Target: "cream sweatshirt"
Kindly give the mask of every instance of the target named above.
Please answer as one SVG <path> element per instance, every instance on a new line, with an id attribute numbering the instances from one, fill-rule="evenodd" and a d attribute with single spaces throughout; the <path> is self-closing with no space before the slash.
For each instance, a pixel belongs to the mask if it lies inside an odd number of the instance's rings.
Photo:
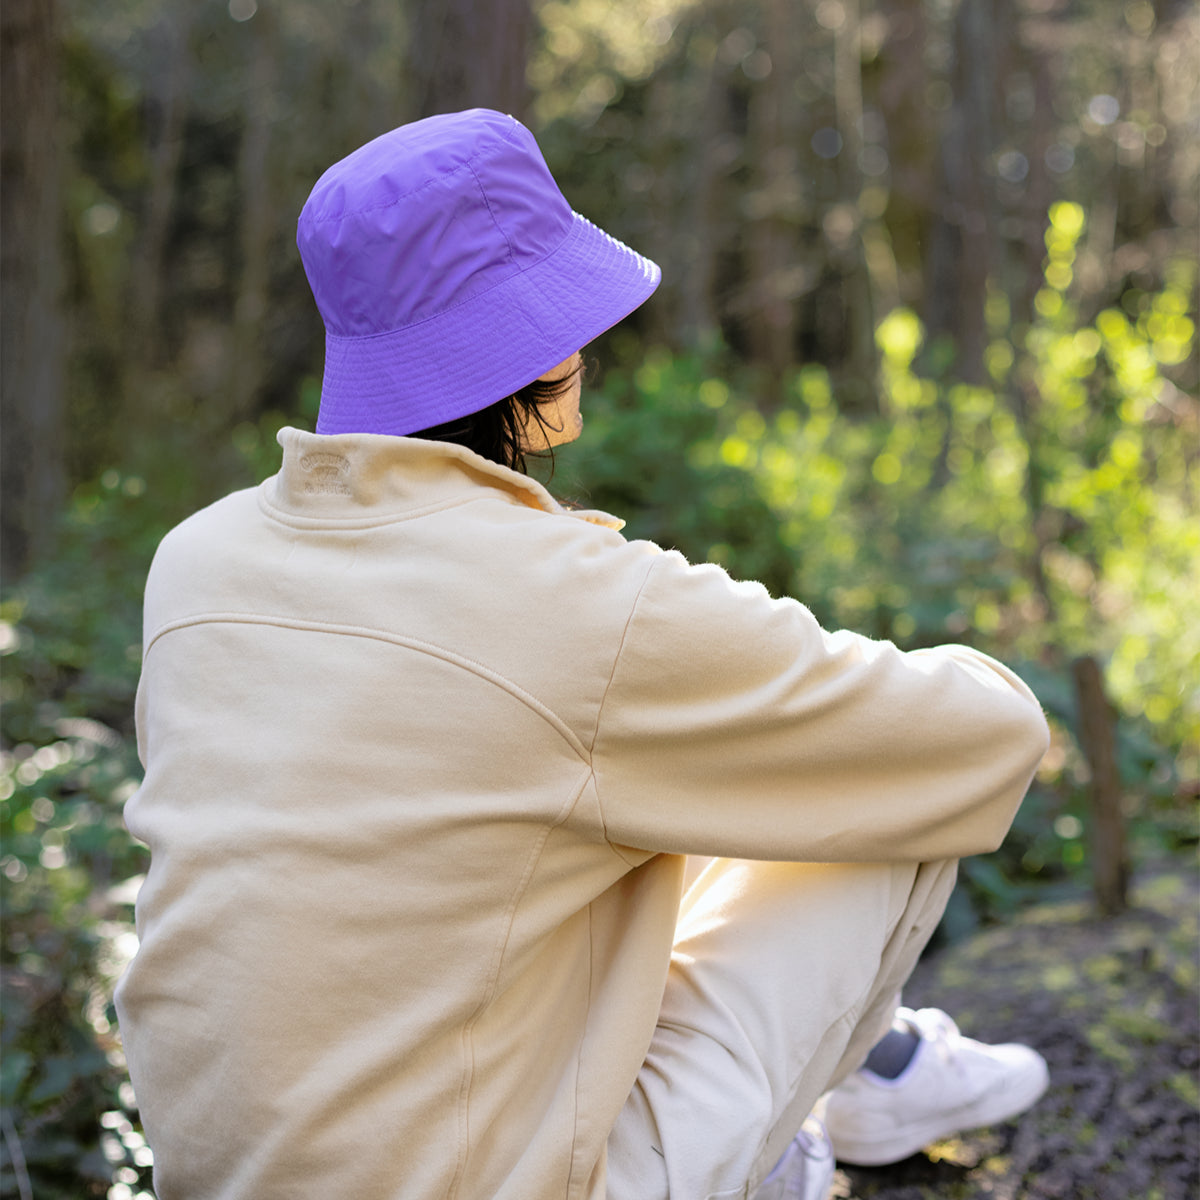
<path id="1" fill-rule="evenodd" d="M 904 654 L 891 644 L 823 630 L 804 606 L 644 542 L 627 542 L 604 514 L 564 511 L 537 483 L 448 444 L 370 435 L 323 437 L 285 429 L 280 474 L 197 513 L 163 540 L 146 585 L 144 664 L 136 711 L 145 782 L 126 807 L 129 830 L 151 847 L 151 867 L 136 908 L 141 948 L 117 990 L 122 1036 L 155 1164 L 159 1200 L 525 1200 L 604 1197 L 604 1142 L 643 1060 L 656 1020 L 672 942 L 683 854 L 817 861 L 933 860 L 990 851 L 1001 841 L 1047 743 L 1042 711 L 1025 685 L 1000 663 L 960 646 Z"/>

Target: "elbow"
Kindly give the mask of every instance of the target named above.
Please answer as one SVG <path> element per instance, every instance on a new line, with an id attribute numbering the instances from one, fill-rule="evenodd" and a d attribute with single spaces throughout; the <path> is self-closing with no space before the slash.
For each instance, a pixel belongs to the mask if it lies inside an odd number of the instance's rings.
<path id="1" fill-rule="evenodd" d="M 1049 726 L 1040 705 L 1033 698 L 1020 704 L 1014 715 L 1006 742 L 1007 746 L 1006 763 L 1002 769 L 1009 779 L 1009 786 L 1001 790 L 1015 792 L 1013 810 L 1021 803 L 1050 745 Z"/>
<path id="2" fill-rule="evenodd" d="M 979 794 L 980 806 L 971 825 L 973 843 L 965 854 L 986 854 L 997 850 L 1003 842 L 1049 746 L 1049 728 L 1039 703 L 1024 700 L 1013 712 L 1008 727 L 994 744 L 996 751 L 985 794 Z"/>
<path id="3" fill-rule="evenodd" d="M 1024 799 L 1050 743 L 1049 727 L 1040 706 L 1035 703 L 1023 704 L 1020 716 L 1010 734 L 1007 770 L 1007 782 L 1001 785 L 994 794 L 997 823 L 992 829 L 986 845 L 974 853 L 989 853 L 998 849 L 1005 839 L 1016 813 Z"/>

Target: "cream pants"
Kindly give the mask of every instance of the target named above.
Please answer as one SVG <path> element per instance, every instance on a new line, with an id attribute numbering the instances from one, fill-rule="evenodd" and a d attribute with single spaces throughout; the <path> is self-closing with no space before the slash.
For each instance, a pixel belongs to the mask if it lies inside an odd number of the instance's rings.
<path id="1" fill-rule="evenodd" d="M 915 864 L 797 864 L 715 859 L 688 866 L 701 872 L 684 895 L 659 1022 L 638 1080 L 608 1140 L 608 1200 L 722 1200 L 750 1196 L 783 1152 L 820 1095 L 857 1068 L 890 1024 L 900 990 L 941 916 L 955 881 L 956 861 Z"/>

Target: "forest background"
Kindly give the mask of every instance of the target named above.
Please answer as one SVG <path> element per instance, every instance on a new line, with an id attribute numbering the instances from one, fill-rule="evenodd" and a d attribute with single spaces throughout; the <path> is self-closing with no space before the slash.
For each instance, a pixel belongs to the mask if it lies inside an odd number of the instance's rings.
<path id="1" fill-rule="evenodd" d="M 585 396 L 586 438 L 558 456 L 555 491 L 628 517 L 630 530 L 804 600 L 821 619 L 910 647 L 963 639 L 1009 661 L 1034 687 L 1053 720 L 1054 744 L 1004 850 L 967 864 L 943 933 L 953 939 L 1036 898 L 1087 885 L 1097 865 L 1095 804 L 1116 790 L 1126 845 L 1103 844 L 1111 905 L 1130 869 L 1195 850 L 1200 750 L 1200 523 L 1195 519 L 1200 416 L 1195 335 L 1200 154 L 1200 14 L 1181 0 L 446 0 L 7 0 L 3 7 L 3 553 L 0 886 L 4 888 L 0 1196 L 148 1196 L 150 1165 L 110 1008 L 112 982 L 133 948 L 132 899 L 147 859 L 121 826 L 121 805 L 138 784 L 131 718 L 140 656 L 140 589 L 157 539 L 196 507 L 274 471 L 280 424 L 313 425 L 323 358 L 323 333 L 293 244 L 295 217 L 321 170 L 369 138 L 417 116 L 481 104 L 513 112 L 532 126 L 569 201 L 596 222 L 662 264 L 665 281 L 650 305 L 591 348 L 602 368 Z M 1081 703 L 1104 728 L 1087 735 Z"/>

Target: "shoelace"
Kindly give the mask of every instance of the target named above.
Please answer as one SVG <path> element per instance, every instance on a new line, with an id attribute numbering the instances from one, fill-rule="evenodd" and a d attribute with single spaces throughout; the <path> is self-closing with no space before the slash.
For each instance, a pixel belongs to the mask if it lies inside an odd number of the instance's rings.
<path id="1" fill-rule="evenodd" d="M 958 1026 L 950 1016 L 941 1010 L 934 1008 L 926 1008 L 918 1010 L 901 1010 L 902 1018 L 909 1021 L 924 1041 L 928 1041 L 933 1049 L 943 1061 L 961 1073 L 961 1063 L 958 1051 L 962 1036 Z"/>

